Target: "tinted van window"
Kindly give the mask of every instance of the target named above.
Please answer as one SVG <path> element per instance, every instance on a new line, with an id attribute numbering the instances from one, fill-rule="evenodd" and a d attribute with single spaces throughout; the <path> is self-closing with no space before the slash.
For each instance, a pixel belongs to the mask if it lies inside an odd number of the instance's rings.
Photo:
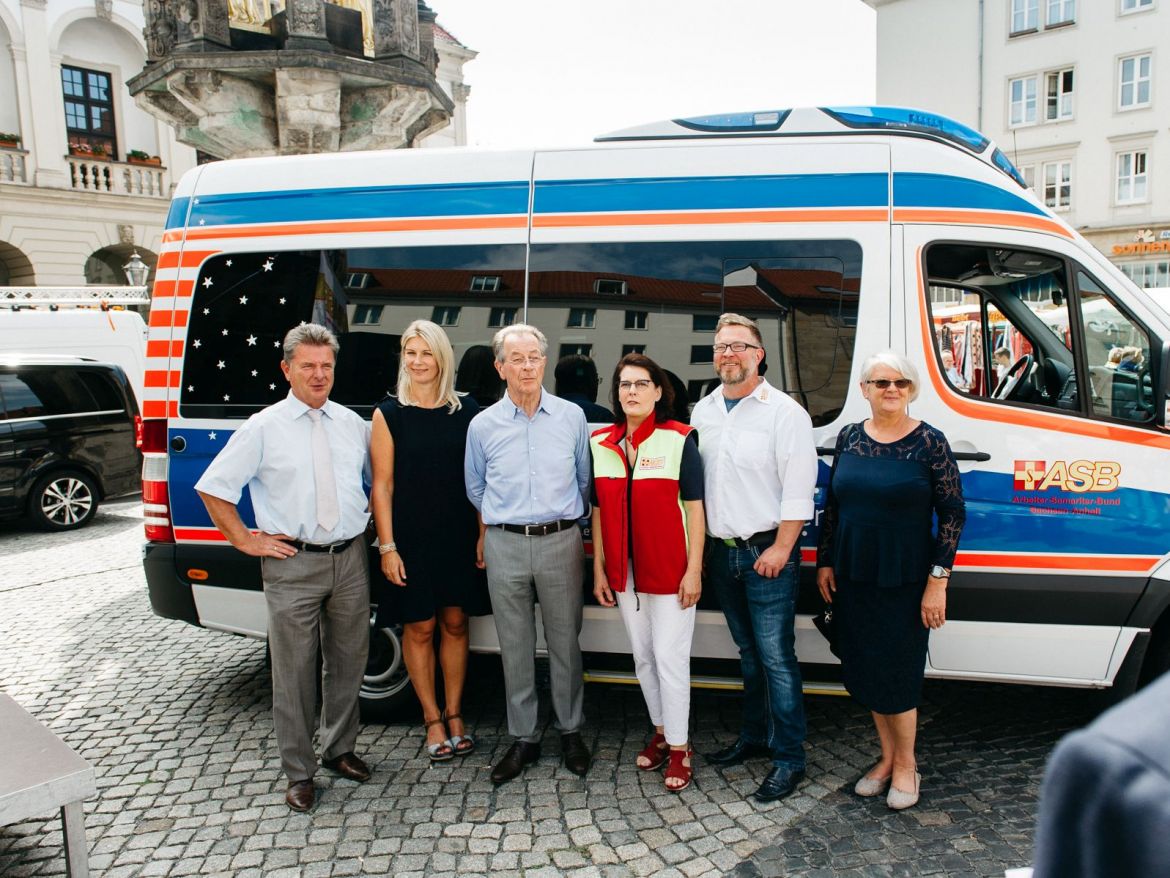
<path id="1" fill-rule="evenodd" d="M 33 368 L 10 373 L 0 373 L 0 384 L 8 419 L 28 418 L 85 413 L 100 410 L 96 401 L 85 385 L 77 381 L 77 372 L 69 369 Z"/>

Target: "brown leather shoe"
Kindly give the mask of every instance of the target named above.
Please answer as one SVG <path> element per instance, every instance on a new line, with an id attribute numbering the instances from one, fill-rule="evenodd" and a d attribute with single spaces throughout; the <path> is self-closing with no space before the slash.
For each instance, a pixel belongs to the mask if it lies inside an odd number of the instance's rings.
<path id="1" fill-rule="evenodd" d="M 565 766 L 573 773 L 584 778 L 591 764 L 591 754 L 582 739 L 580 733 L 574 732 L 562 735 L 562 753 Z"/>
<path id="2" fill-rule="evenodd" d="M 515 741 L 505 755 L 493 769 L 491 773 L 492 783 L 498 786 L 518 776 L 524 768 L 538 760 L 541 753 L 541 744 L 521 741 Z"/>
<path id="3" fill-rule="evenodd" d="M 286 792 L 285 800 L 290 809 L 299 812 L 308 812 L 312 807 L 315 800 L 315 791 L 313 781 L 309 779 L 290 783 Z"/>
<path id="4" fill-rule="evenodd" d="M 323 761 L 323 766 L 347 778 L 360 783 L 370 779 L 370 770 L 360 757 L 351 752 Z"/>

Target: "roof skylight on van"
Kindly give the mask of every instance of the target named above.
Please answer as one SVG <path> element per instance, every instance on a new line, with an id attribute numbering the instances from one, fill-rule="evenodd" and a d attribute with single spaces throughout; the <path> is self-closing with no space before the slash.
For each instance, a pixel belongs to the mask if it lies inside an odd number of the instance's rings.
<path id="1" fill-rule="evenodd" d="M 892 129 L 930 133 L 960 145 L 976 153 L 982 153 L 990 143 L 987 138 L 970 128 L 949 118 L 914 109 L 886 107 L 822 107 L 821 110 L 847 127 L 858 129 L 887 130 Z"/>
<path id="2" fill-rule="evenodd" d="M 778 130 L 789 116 L 791 109 L 780 110 L 721 114 L 673 120 L 679 125 L 695 131 L 712 132 L 770 132 Z"/>

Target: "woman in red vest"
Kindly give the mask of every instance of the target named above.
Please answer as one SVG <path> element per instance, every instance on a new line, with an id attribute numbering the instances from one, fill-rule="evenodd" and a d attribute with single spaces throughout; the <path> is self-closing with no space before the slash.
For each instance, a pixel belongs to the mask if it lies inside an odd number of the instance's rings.
<path id="1" fill-rule="evenodd" d="M 630 638 L 637 676 L 656 732 L 637 758 L 638 768 L 649 771 L 667 764 L 665 788 L 676 793 L 688 787 L 692 776 L 689 724 L 691 644 L 701 584 L 701 565 L 705 534 L 702 463 L 693 429 L 671 419 L 673 390 L 664 370 L 643 354 L 628 354 L 619 361 L 613 375 L 612 396 L 617 422 L 591 434 L 591 448 L 595 475 L 592 520 L 595 583 L 594 594 L 601 606 L 618 606 Z"/>

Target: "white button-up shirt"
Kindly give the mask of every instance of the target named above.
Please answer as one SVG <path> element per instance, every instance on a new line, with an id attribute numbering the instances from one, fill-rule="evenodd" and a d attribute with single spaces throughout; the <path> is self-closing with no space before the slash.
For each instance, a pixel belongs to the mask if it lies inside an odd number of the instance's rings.
<path id="1" fill-rule="evenodd" d="M 311 442 L 312 423 L 307 414 L 309 407 L 290 393 L 287 398 L 253 415 L 234 433 L 195 485 L 196 490 L 238 505 L 244 486 L 249 490 L 257 527 L 263 532 L 284 534 L 299 540 L 323 545 L 351 538 L 365 531 L 369 516 L 364 480 L 368 482 L 370 425 L 353 411 L 332 401 L 325 402 L 322 418 L 333 464 L 340 515 L 338 524 L 329 532 L 318 526 Z"/>
<path id="2" fill-rule="evenodd" d="M 818 462 L 810 419 L 805 409 L 764 380 L 728 412 L 721 386 L 695 404 L 690 423 L 698 430 L 705 477 L 705 508 L 708 533 L 716 538 L 748 538 L 756 533 L 776 529 L 782 521 L 807 521 L 813 519 Z"/>

